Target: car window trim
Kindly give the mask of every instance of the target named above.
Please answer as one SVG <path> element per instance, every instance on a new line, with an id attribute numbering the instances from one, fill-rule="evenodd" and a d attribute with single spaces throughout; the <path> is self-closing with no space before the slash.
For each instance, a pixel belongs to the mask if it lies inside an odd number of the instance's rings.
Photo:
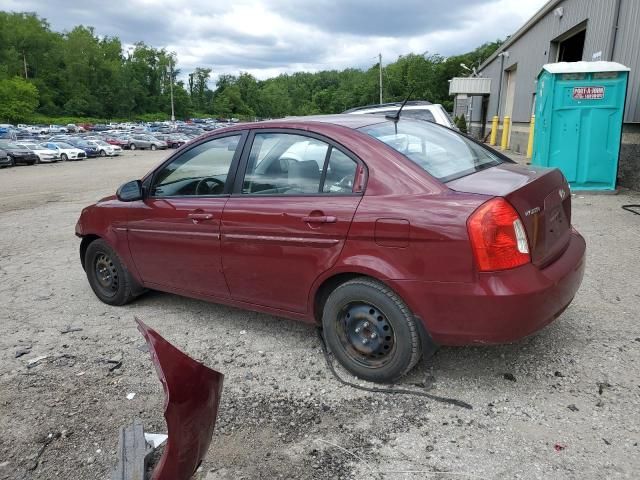
<path id="1" fill-rule="evenodd" d="M 236 130 L 228 132 L 223 132 L 218 135 L 208 136 L 184 148 L 188 144 L 185 144 L 177 150 L 165 161 L 143 180 L 143 188 L 146 192 L 145 199 L 197 198 L 214 198 L 229 197 L 233 188 L 238 170 L 238 166 L 245 147 L 247 138 L 249 131 L 245 130 Z M 185 195 L 163 196 L 152 196 L 150 193 L 152 188 L 159 173 L 168 165 L 194 148 L 206 143 L 224 138 L 239 135 L 240 137 L 236 150 L 232 159 L 224 190 L 222 194 L 212 195 Z"/>
<path id="2" fill-rule="evenodd" d="M 264 198 L 273 197 L 284 198 L 307 197 L 321 197 L 334 196 L 338 197 L 351 196 L 362 196 L 365 194 L 368 178 L 368 169 L 366 163 L 344 146 L 324 135 L 302 129 L 290 128 L 253 128 L 249 130 L 244 146 L 242 154 L 235 177 L 235 180 L 231 194 L 232 197 L 249 198 Z M 254 142 L 255 136 L 262 133 L 289 134 L 307 137 L 322 141 L 328 145 L 327 155 L 335 148 L 353 160 L 356 164 L 356 176 L 358 171 L 358 167 L 364 168 L 365 172 L 365 184 L 361 191 L 341 193 L 337 192 L 323 192 L 299 194 L 285 194 L 277 193 L 271 194 L 249 193 L 242 193 L 242 188 L 248 163 L 248 159 Z M 328 157 L 326 155 L 321 176 L 321 182 L 319 189 L 324 187 L 324 180 L 328 163 Z"/>

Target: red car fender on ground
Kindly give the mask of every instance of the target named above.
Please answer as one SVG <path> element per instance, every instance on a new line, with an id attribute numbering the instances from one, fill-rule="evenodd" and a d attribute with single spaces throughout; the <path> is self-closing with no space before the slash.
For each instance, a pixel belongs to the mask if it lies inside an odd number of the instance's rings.
<path id="1" fill-rule="evenodd" d="M 162 456 L 152 475 L 152 480 L 186 480 L 192 477 L 208 450 L 214 430 L 223 383 L 224 375 L 192 359 L 167 341 L 155 331 L 136 318 L 139 330 L 145 338 L 153 361 L 165 393 L 165 417 L 168 429 L 168 440 Z"/>

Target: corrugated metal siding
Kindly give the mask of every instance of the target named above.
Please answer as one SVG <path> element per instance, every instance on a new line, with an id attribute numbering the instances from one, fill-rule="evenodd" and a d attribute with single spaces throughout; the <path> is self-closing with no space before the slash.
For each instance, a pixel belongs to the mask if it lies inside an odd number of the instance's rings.
<path id="1" fill-rule="evenodd" d="M 629 73 L 629 80 L 625 113 L 625 122 L 640 122 L 640 11 L 640 2 L 637 0 L 622 0 L 620 15 L 620 27 L 618 33 L 614 55 L 614 60 L 627 66 L 632 70 Z"/>
<path id="2" fill-rule="evenodd" d="M 564 8 L 564 15 L 560 18 L 555 16 L 551 11 L 514 43 L 508 47 L 509 57 L 505 58 L 504 69 L 517 68 L 515 97 L 512 121 L 519 122 L 528 122 L 531 116 L 533 96 L 536 90 L 536 78 L 543 65 L 554 61 L 551 42 L 576 26 L 586 21 L 587 28 L 583 56 L 583 60 L 591 61 L 594 53 L 602 52 L 602 59 L 606 61 L 614 19 L 615 0 L 566 0 L 557 5 Z M 623 0 L 621 15 L 624 25 L 618 35 L 616 52 L 624 52 L 629 58 L 618 58 L 614 60 L 629 66 L 634 73 L 635 89 L 630 87 L 625 121 L 634 121 L 638 114 L 639 86 L 638 70 L 640 69 L 640 33 L 637 29 L 640 6 L 640 0 Z M 497 57 L 481 71 L 482 75 L 493 79 L 491 86 L 491 93 L 488 111 L 488 119 L 495 115 L 500 81 L 500 70 L 501 58 Z M 507 81 L 503 79 L 502 98 L 501 102 L 504 106 Z"/>
<path id="3" fill-rule="evenodd" d="M 491 82 L 491 78 L 465 77 L 455 77 L 450 81 L 449 88 L 449 93 L 450 95 L 459 93 L 473 95 L 481 95 L 490 93 Z"/>

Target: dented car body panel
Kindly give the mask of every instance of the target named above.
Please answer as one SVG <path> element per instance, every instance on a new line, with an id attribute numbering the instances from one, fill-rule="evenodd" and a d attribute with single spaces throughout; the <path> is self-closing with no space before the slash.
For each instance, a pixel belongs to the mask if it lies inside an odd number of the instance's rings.
<path id="1" fill-rule="evenodd" d="M 145 338 L 158 375 L 163 385 L 165 396 L 164 413 L 168 429 L 168 440 L 162 456 L 151 476 L 151 480 L 186 480 L 192 477 L 209 448 L 215 425 L 222 388 L 224 375 L 194 360 L 171 344 L 155 331 L 136 318 L 139 330 Z"/>

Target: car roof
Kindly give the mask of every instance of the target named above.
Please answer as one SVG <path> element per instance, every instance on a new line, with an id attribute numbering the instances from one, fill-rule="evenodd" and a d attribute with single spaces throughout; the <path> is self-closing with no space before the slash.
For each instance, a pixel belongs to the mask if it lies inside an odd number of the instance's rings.
<path id="1" fill-rule="evenodd" d="M 298 117 L 287 117 L 282 119 L 270 120 L 259 122 L 261 124 L 268 124 L 280 127 L 285 127 L 294 124 L 299 125 L 307 123 L 323 123 L 337 125 L 353 129 L 358 129 L 367 126 L 388 121 L 384 116 L 366 116 L 343 114 L 335 114 L 333 115 L 318 115 Z"/>

